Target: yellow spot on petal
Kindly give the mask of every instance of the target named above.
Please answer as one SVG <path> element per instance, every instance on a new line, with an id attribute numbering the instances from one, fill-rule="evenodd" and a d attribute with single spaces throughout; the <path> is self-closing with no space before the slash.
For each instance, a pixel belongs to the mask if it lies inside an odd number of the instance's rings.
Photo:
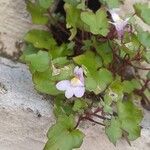
<path id="1" fill-rule="evenodd" d="M 71 85 L 74 86 L 78 86 L 82 84 L 80 80 L 78 79 L 80 78 L 74 77 L 75 78 L 71 79 Z"/>

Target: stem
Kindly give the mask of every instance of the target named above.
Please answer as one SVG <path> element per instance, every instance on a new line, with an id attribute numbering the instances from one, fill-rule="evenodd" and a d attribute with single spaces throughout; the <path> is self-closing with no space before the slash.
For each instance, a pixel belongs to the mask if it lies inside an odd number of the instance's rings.
<path id="1" fill-rule="evenodd" d="M 110 119 L 103 116 L 96 114 L 94 114 L 92 115 L 101 119 L 106 120 L 106 119 L 110 120 Z"/>
<path id="2" fill-rule="evenodd" d="M 95 123 L 100 125 L 105 126 L 104 124 L 96 121 L 88 117 L 84 117 L 81 119 L 85 119 Z"/>

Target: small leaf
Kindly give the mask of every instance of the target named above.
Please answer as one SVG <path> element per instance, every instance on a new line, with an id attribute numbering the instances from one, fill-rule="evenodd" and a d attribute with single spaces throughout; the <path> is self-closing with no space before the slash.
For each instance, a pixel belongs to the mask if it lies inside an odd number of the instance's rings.
<path id="1" fill-rule="evenodd" d="M 147 79 L 150 80 L 150 71 L 149 71 L 146 76 L 147 76 Z"/>
<path id="2" fill-rule="evenodd" d="M 63 94 L 60 94 L 55 97 L 54 112 L 56 118 L 58 118 L 65 115 L 70 116 L 72 114 L 74 114 L 72 107 L 73 107 L 72 103 L 66 101 L 65 99 L 66 99 L 64 95 L 65 94 L 61 95 Z"/>
<path id="3" fill-rule="evenodd" d="M 87 74 L 87 77 L 85 81 L 87 82 L 85 82 L 86 88 L 86 90 L 91 91 L 92 91 L 96 94 L 98 94 L 105 90 L 107 86 L 111 83 L 113 79 L 112 74 L 111 72 L 104 68 L 102 68 L 98 71 L 90 73 L 92 74 Z"/>
<path id="4" fill-rule="evenodd" d="M 143 55 L 146 62 L 149 63 L 150 63 L 150 50 L 147 50 Z"/>
<path id="5" fill-rule="evenodd" d="M 53 50 L 52 48 L 49 52 L 49 53 L 52 57 L 52 59 L 54 59 L 60 57 L 65 57 L 73 54 L 73 48 L 71 44 L 72 44 L 74 43 L 70 43 L 69 47 L 67 44 L 63 44 L 60 46 L 55 46 Z"/>
<path id="6" fill-rule="evenodd" d="M 104 65 L 106 65 L 106 66 L 110 63 L 111 63 L 113 58 L 112 51 L 108 43 L 109 42 L 103 42 L 105 43 L 101 43 L 97 46 L 96 50 L 101 57 L 102 57 Z"/>
<path id="7" fill-rule="evenodd" d="M 39 5 L 40 4 L 29 2 L 31 1 L 27 1 L 27 9 L 30 14 L 31 14 L 33 23 L 38 24 L 43 24 L 41 25 L 46 24 L 47 24 L 49 19 L 47 18 L 49 17 L 44 14 L 48 11 Z"/>
<path id="8" fill-rule="evenodd" d="M 150 48 L 150 33 L 147 31 L 139 31 L 137 37 L 138 35 L 138 38 L 142 45 L 146 47 Z"/>
<path id="9" fill-rule="evenodd" d="M 123 82 L 123 91 L 126 93 L 130 93 L 134 91 L 136 89 L 140 89 L 141 85 L 140 84 L 137 80 L 134 79 L 130 81 L 126 80 Z"/>
<path id="10" fill-rule="evenodd" d="M 30 67 L 34 70 L 39 72 L 43 72 L 49 68 L 50 63 L 50 59 L 48 55 L 48 52 L 43 51 L 39 51 L 37 54 L 33 54 L 26 56 L 25 60 L 29 63 L 30 63 Z"/>
<path id="11" fill-rule="evenodd" d="M 110 9 L 114 8 L 118 8 L 123 1 L 124 0 L 98 0 L 104 4 L 106 4 Z"/>
<path id="12" fill-rule="evenodd" d="M 110 89 L 110 93 L 111 91 L 110 96 L 112 92 L 112 97 L 114 95 L 115 100 L 116 102 L 121 99 L 123 98 L 123 86 L 121 81 L 120 78 L 115 78 L 117 79 L 113 81 L 109 87 L 111 90 Z"/>
<path id="13" fill-rule="evenodd" d="M 74 111 L 79 112 L 87 108 L 88 106 L 85 100 L 83 99 L 77 99 L 79 100 L 75 100 L 73 108 Z"/>
<path id="14" fill-rule="evenodd" d="M 64 0 L 64 2 L 69 4 L 73 6 L 77 6 L 79 2 L 78 0 Z"/>
<path id="15" fill-rule="evenodd" d="M 83 141 L 84 135 L 82 132 L 77 129 L 74 129 L 75 125 L 74 118 L 72 116 L 66 117 L 68 116 L 62 116 L 57 120 L 56 124 L 51 127 L 48 132 L 48 139 L 49 139 L 45 146 L 44 150 L 71 150 L 75 148 L 79 148 L 81 145 Z M 66 143 L 67 141 L 67 145 Z"/>
<path id="16" fill-rule="evenodd" d="M 41 7 L 42 6 L 43 8 L 47 8 L 46 9 L 50 7 L 54 2 L 54 0 L 38 0 Z"/>
<path id="17" fill-rule="evenodd" d="M 78 64 L 78 65 L 82 65 L 86 67 L 89 71 L 90 73 L 91 71 L 91 73 L 96 71 L 96 70 L 102 66 L 102 62 L 100 58 L 101 57 L 99 57 L 91 51 L 88 51 L 83 54 L 78 56 L 77 56 L 73 58 L 74 62 Z"/>
<path id="18" fill-rule="evenodd" d="M 67 57 L 59 57 L 55 59 L 53 59 L 52 64 L 53 62 L 54 66 L 59 67 L 65 67 L 63 66 L 69 63 L 69 59 L 68 61 Z"/>
<path id="19" fill-rule="evenodd" d="M 137 3 L 133 5 L 135 11 L 138 16 L 146 23 L 150 25 L 150 8 L 148 3 Z"/>
<path id="20" fill-rule="evenodd" d="M 53 67 L 52 77 L 53 81 L 67 80 L 71 78 L 72 76 L 73 78 L 74 73 L 73 75 L 73 71 L 75 67 L 73 64 L 68 64 L 70 65 L 66 65 L 65 67 L 58 69 Z"/>
<path id="21" fill-rule="evenodd" d="M 35 85 L 35 87 L 39 92 L 52 95 L 56 95 L 60 93 L 56 88 L 55 82 L 51 80 L 51 74 L 52 74 L 50 69 L 49 69 L 44 72 L 35 72 L 33 75 L 33 81 Z"/>
<path id="22" fill-rule="evenodd" d="M 55 41 L 52 37 L 48 31 L 34 29 L 30 31 L 25 35 L 24 40 L 25 38 L 25 42 L 26 41 L 33 44 L 34 46 L 34 47 L 38 48 L 42 48 L 47 49 L 49 50 L 54 48 L 56 46 L 56 42 Z"/>
<path id="23" fill-rule="evenodd" d="M 26 56 L 33 54 L 35 54 L 40 50 L 36 48 L 31 44 L 26 44 L 25 49 L 24 47 L 23 53 L 20 58 L 22 60 L 20 61 L 25 61 L 26 63 Z"/>
<path id="24" fill-rule="evenodd" d="M 113 117 L 109 123 L 111 124 L 108 126 L 107 125 L 105 131 L 110 141 L 114 144 L 116 144 L 117 140 L 121 138 L 122 136 L 122 132 L 120 120 L 117 118 L 116 119 L 114 118 Z"/>
<path id="25" fill-rule="evenodd" d="M 99 34 L 104 35 L 102 36 L 106 36 L 107 35 L 109 31 L 108 29 L 109 25 L 107 17 L 107 14 L 105 10 L 104 9 L 100 9 L 95 13 L 91 12 L 93 11 L 83 12 L 81 14 L 81 20 L 90 27 L 90 32 L 96 35 Z"/>
<path id="26" fill-rule="evenodd" d="M 77 32 L 77 28 L 79 27 L 81 23 L 80 14 L 80 10 L 75 7 L 75 6 L 68 3 L 65 3 L 64 8 L 66 12 L 66 19 L 67 25 L 66 23 L 67 28 L 69 28 L 71 32 L 71 36 L 70 36 L 69 40 L 72 40 L 75 36 Z"/>

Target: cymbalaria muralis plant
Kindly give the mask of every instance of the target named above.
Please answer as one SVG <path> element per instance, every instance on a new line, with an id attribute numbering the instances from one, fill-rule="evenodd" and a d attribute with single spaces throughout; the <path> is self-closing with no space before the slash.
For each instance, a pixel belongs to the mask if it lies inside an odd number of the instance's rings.
<path id="1" fill-rule="evenodd" d="M 150 76 L 150 68 L 143 66 L 150 63 L 150 33 L 144 30 L 134 22 L 138 16 L 144 23 L 150 25 L 150 8 L 148 3 L 137 3 L 133 5 L 135 12 L 130 14 L 123 18 L 118 12 L 120 6 L 124 2 L 121 0 L 38 0 L 32 1 L 26 0 L 27 9 L 30 14 L 34 24 L 40 25 L 40 30 L 38 26 L 26 33 L 24 38 L 25 42 L 25 49 L 21 58 L 28 65 L 31 72 L 33 81 L 36 89 L 41 93 L 50 95 L 54 108 L 54 113 L 56 117 L 56 123 L 48 130 L 48 140 L 43 150 L 70 150 L 81 147 L 84 137 L 84 133 L 78 129 L 81 122 L 86 121 L 92 122 L 105 128 L 105 132 L 111 142 L 114 144 L 122 137 L 129 143 L 139 137 L 141 128 L 140 124 L 143 116 L 139 103 L 140 100 L 146 108 L 150 103 L 150 90 L 149 86 Z M 144 71 L 145 77 L 141 77 L 140 70 Z"/>

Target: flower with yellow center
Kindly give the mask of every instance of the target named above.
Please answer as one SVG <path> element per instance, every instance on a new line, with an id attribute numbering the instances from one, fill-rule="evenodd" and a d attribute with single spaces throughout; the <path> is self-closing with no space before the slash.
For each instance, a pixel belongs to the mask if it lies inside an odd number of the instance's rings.
<path id="1" fill-rule="evenodd" d="M 68 99 L 74 96 L 79 98 L 83 96 L 85 92 L 84 82 L 83 69 L 78 67 L 77 65 L 74 70 L 74 78 L 73 78 L 70 80 L 63 80 L 59 82 L 56 84 L 56 88 L 61 91 L 65 91 L 65 95 L 67 99 L 68 97 Z"/>

